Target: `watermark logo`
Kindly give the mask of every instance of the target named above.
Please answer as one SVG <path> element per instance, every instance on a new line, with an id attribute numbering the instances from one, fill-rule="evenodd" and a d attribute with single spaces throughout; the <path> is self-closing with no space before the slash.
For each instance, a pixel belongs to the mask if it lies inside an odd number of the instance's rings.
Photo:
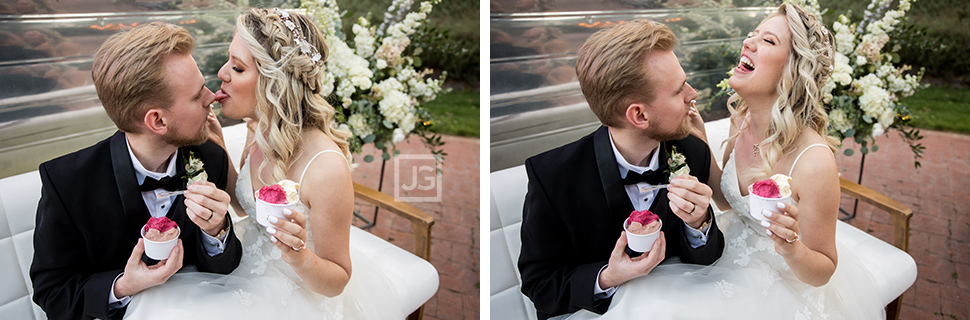
<path id="1" fill-rule="evenodd" d="M 395 200 L 403 202 L 442 202 L 442 189 L 441 176 L 438 172 L 438 163 L 434 156 L 429 154 L 402 154 L 394 157 L 394 196 Z"/>

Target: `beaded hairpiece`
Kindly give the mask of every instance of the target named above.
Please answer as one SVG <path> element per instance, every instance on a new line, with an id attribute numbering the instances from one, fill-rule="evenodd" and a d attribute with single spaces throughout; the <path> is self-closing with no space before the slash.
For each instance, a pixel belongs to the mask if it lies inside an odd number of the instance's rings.
<path id="1" fill-rule="evenodd" d="M 284 24 L 292 33 L 294 41 L 301 52 L 309 57 L 317 66 L 323 66 L 322 56 L 316 47 L 310 44 L 302 34 L 300 30 L 290 17 L 288 13 L 278 8 L 273 8 L 274 12 L 280 17 Z"/>

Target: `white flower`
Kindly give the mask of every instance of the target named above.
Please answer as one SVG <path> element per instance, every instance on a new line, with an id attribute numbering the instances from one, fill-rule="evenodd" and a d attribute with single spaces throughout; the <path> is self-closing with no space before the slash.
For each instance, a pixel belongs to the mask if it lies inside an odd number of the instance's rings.
<path id="1" fill-rule="evenodd" d="M 830 122 L 833 127 L 840 132 L 845 132 L 851 128 L 851 124 L 849 123 L 844 110 L 839 108 L 835 108 L 830 112 L 829 117 Z"/>
<path id="2" fill-rule="evenodd" d="M 373 88 L 374 93 L 379 97 L 383 96 L 386 93 L 393 91 L 405 91 L 404 85 L 395 78 L 389 78 L 379 83 L 375 86 Z"/>
<path id="3" fill-rule="evenodd" d="M 835 59 L 834 68 L 832 76 L 832 81 L 829 83 L 833 82 L 837 83 L 841 85 L 850 85 L 852 81 L 851 75 L 853 71 L 852 67 L 849 64 L 849 58 L 841 53 L 835 53 Z"/>
<path id="4" fill-rule="evenodd" d="M 396 124 L 401 124 L 407 115 L 412 112 L 411 99 L 408 95 L 396 90 L 385 93 L 384 98 L 379 103 L 379 108 L 382 115 L 389 121 Z"/>
<path id="5" fill-rule="evenodd" d="M 393 130 L 393 136 L 392 140 L 395 144 L 400 142 L 404 140 L 405 138 L 405 134 L 402 130 L 401 128 L 398 128 Z"/>
<path id="6" fill-rule="evenodd" d="M 377 59 L 376 61 L 376 65 L 377 69 L 384 69 L 387 67 L 387 63 L 386 60 L 382 59 Z"/>
<path id="7" fill-rule="evenodd" d="M 347 121 L 351 128 L 354 135 L 361 138 L 365 137 L 373 132 L 371 127 L 367 123 L 365 118 L 360 114 L 355 113 L 350 116 Z"/>
<path id="8" fill-rule="evenodd" d="M 858 66 L 862 66 L 866 64 L 867 62 L 866 56 L 860 55 L 856 57 L 856 65 Z"/>
<path id="9" fill-rule="evenodd" d="M 891 104 L 889 93 L 884 89 L 878 86 L 869 86 L 864 89 L 862 96 L 860 96 L 859 101 L 861 107 L 865 114 L 872 118 L 879 119 L 883 114 L 887 108 L 890 108 Z"/>
<path id="10" fill-rule="evenodd" d="M 879 123 L 877 123 L 873 125 L 872 134 L 873 138 L 878 137 L 884 134 L 884 131 L 885 133 L 883 126 Z"/>

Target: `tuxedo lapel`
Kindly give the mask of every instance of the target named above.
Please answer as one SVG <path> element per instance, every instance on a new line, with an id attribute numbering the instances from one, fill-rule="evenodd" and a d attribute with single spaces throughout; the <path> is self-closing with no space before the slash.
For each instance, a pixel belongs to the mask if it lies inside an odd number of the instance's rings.
<path id="1" fill-rule="evenodd" d="M 601 182 L 610 212 L 614 214 L 627 214 L 633 210 L 633 206 L 622 184 L 616 159 L 613 150 L 607 126 L 602 126 L 594 133 L 593 142 L 595 156 Z"/>
<path id="2" fill-rule="evenodd" d="M 666 221 L 670 209 L 668 203 L 669 201 L 667 195 L 668 192 L 666 188 L 661 188 L 654 199 L 649 210 L 660 217 L 662 220 Z M 662 142 L 658 148 L 659 155 L 658 156 L 659 166 L 662 168 L 666 168 L 667 164 L 667 157 L 670 152 L 671 144 L 668 142 Z M 669 175 L 663 179 L 667 183 L 669 183 Z"/>
<path id="3" fill-rule="evenodd" d="M 128 230 L 135 233 L 140 237 L 140 228 L 147 222 L 149 215 L 146 206 L 139 190 L 135 173 L 128 149 L 124 132 L 119 131 L 111 138 L 110 145 L 111 160 L 114 176 L 124 211 L 124 215 L 127 220 Z"/>

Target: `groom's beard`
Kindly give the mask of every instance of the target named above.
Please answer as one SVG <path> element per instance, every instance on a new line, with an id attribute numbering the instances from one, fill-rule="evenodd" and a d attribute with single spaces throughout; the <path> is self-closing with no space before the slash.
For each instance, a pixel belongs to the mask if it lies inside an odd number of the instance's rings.
<path id="1" fill-rule="evenodd" d="M 177 130 L 173 130 L 168 133 L 162 137 L 163 141 L 169 144 L 181 147 L 184 146 L 191 146 L 200 145 L 208 140 L 209 132 L 207 122 L 204 122 L 202 126 L 201 130 L 197 131 L 194 136 L 185 137 L 178 135 Z"/>
<path id="2" fill-rule="evenodd" d="M 664 131 L 661 129 L 657 129 L 660 127 L 659 123 L 652 123 L 645 133 L 651 139 L 658 141 L 666 141 L 683 139 L 689 135 L 691 131 L 690 117 L 684 117 L 684 119 L 674 131 Z"/>

